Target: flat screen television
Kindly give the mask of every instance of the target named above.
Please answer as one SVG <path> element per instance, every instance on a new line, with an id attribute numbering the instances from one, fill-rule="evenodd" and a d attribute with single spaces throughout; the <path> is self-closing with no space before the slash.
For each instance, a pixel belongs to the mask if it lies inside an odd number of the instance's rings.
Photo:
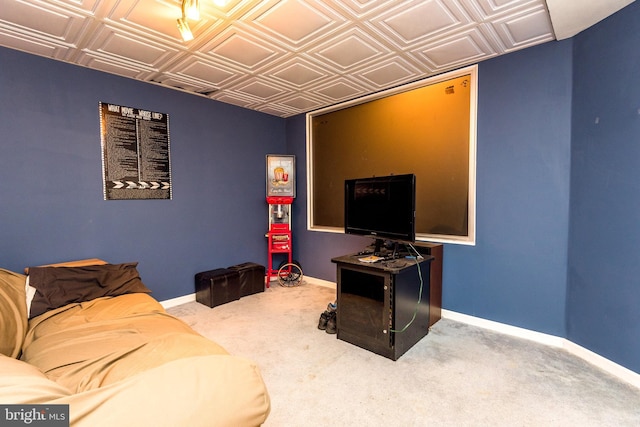
<path id="1" fill-rule="evenodd" d="M 415 242 L 416 178 L 414 174 L 403 174 L 345 180 L 345 233 L 366 236 L 382 240 L 386 239 L 396 241 Z"/>

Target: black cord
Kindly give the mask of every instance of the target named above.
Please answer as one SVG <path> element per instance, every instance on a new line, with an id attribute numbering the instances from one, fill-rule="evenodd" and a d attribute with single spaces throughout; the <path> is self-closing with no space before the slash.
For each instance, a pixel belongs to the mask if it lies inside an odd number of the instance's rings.
<path id="1" fill-rule="evenodd" d="M 399 333 L 405 332 L 414 321 L 417 315 L 418 310 L 421 302 L 423 289 L 423 280 L 419 263 L 419 257 L 421 257 L 420 253 L 410 243 L 408 246 L 415 251 L 416 255 L 415 258 L 416 264 L 418 271 L 418 275 L 420 280 L 420 284 L 418 300 L 411 319 L 402 329 L 398 330 L 390 329 L 390 332 Z M 404 246 L 407 248 L 407 245 Z"/>

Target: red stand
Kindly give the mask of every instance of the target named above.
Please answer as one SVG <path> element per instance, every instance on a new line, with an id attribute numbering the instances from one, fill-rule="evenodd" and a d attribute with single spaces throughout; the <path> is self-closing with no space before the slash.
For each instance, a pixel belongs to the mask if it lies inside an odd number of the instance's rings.
<path id="1" fill-rule="evenodd" d="M 290 212 L 290 208 L 293 201 L 293 197 L 280 197 L 270 196 L 266 198 L 269 205 L 269 230 L 266 235 L 268 239 L 268 264 L 266 273 L 267 277 L 267 287 L 269 287 L 269 281 L 274 277 L 278 277 L 278 269 L 273 267 L 273 258 L 274 254 L 286 254 L 288 259 L 287 263 L 292 263 L 292 242 Z"/>

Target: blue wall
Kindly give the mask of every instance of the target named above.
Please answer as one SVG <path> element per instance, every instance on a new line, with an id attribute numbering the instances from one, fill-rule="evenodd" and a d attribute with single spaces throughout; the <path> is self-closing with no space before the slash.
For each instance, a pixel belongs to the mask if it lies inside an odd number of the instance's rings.
<path id="1" fill-rule="evenodd" d="M 636 2 L 620 12 L 576 37 L 574 53 L 576 65 L 573 76 L 575 98 L 573 114 L 571 224 L 569 262 L 567 318 L 567 338 L 635 371 L 640 372 L 640 87 L 640 3 Z"/>
<path id="2" fill-rule="evenodd" d="M 159 300 L 194 293 L 193 276 L 199 271 L 250 261 L 266 264 L 267 209 L 265 199 L 265 154 L 286 151 L 285 121 L 279 118 L 168 89 L 6 49 L 0 47 L 0 91 L 2 98 L 0 105 L 0 266 L 19 271 L 26 266 L 96 256 L 114 262 L 138 261 L 142 278 Z M 98 105 L 100 100 L 169 114 L 173 193 L 173 200 L 104 201 L 103 197 Z"/>

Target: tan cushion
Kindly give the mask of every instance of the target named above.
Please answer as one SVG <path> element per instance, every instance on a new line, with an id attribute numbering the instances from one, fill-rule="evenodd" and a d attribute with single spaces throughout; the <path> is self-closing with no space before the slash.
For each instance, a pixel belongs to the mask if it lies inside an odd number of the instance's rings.
<path id="1" fill-rule="evenodd" d="M 15 358 L 19 356 L 20 352 L 27 330 L 27 315 L 25 285 L 27 276 L 0 268 L 0 354 Z"/>
<path id="2" fill-rule="evenodd" d="M 47 403 L 53 400 L 69 396 L 70 392 L 64 387 L 50 380 L 35 367 L 16 359 L 0 355 L 0 402 L 3 404 L 38 404 Z"/>
<path id="3" fill-rule="evenodd" d="M 186 358 L 170 362 L 107 386 L 51 401 L 52 404 L 70 404 L 71 424 L 75 427 L 109 427 L 123 425 L 165 427 L 185 426 L 196 427 L 260 426 L 264 423 L 270 411 L 270 398 L 257 366 L 248 360 L 228 355 L 213 355 Z"/>
<path id="4" fill-rule="evenodd" d="M 195 427 L 257 426 L 264 423 L 270 411 L 270 398 L 257 366 L 248 360 L 227 355 L 212 355 L 186 358 L 174 361 L 101 388 L 74 394 L 61 385 L 48 379 L 36 368 L 24 362 L 0 355 L 0 403 L 5 404 L 68 404 L 70 408 L 71 424 L 77 427 L 110 427 L 119 425 L 169 427 L 184 425 Z"/>

